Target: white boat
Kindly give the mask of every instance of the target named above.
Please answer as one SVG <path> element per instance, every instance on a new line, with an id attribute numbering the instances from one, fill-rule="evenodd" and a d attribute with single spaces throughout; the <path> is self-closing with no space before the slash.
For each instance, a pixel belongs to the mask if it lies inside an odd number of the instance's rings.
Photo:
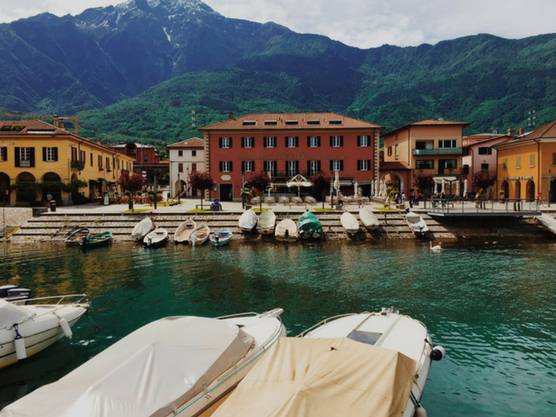
<path id="1" fill-rule="evenodd" d="M 142 241 L 146 235 L 156 227 L 154 223 L 150 217 L 146 217 L 138 223 L 135 226 L 131 234 L 133 241 Z"/>
<path id="2" fill-rule="evenodd" d="M 88 309 L 89 305 L 84 294 L 70 295 L 29 299 L 9 302 L 0 298 L 0 368 L 6 367 L 35 354 L 41 351 L 60 339 L 64 336 L 71 338 L 72 334 L 71 328 Z"/>
<path id="3" fill-rule="evenodd" d="M 176 230 L 174 234 L 174 243 L 189 243 L 190 237 L 193 232 L 197 227 L 196 223 L 192 218 L 188 218 L 188 219 L 181 223 Z"/>
<path id="4" fill-rule="evenodd" d="M 216 247 L 227 245 L 231 241 L 233 234 L 231 230 L 227 228 L 222 228 L 224 229 L 220 229 L 211 236 L 211 244 Z"/>
<path id="5" fill-rule="evenodd" d="M 258 219 L 257 228 L 258 233 L 263 234 L 273 234 L 274 232 L 276 221 L 276 216 L 273 210 L 267 210 L 262 212 Z"/>
<path id="6" fill-rule="evenodd" d="M 275 237 L 278 241 L 285 242 L 295 242 L 299 237 L 299 231 L 296 223 L 291 219 L 287 218 L 282 220 L 276 225 L 275 230 Z"/>
<path id="7" fill-rule="evenodd" d="M 250 232 L 254 229 L 257 224 L 258 220 L 258 218 L 256 214 L 253 209 L 248 209 L 250 210 L 247 210 L 240 216 L 239 221 L 239 229 L 243 232 Z"/>
<path id="8" fill-rule="evenodd" d="M 162 246 L 167 242 L 168 238 L 168 232 L 166 229 L 158 227 L 152 231 L 147 234 L 144 238 L 143 242 L 147 247 Z"/>
<path id="9" fill-rule="evenodd" d="M 375 230 L 379 227 L 380 223 L 378 218 L 371 208 L 367 207 L 364 207 L 360 210 L 359 215 L 360 219 L 362 223 L 367 229 L 371 230 Z"/>
<path id="10" fill-rule="evenodd" d="M 340 219 L 343 228 L 348 235 L 352 235 L 356 234 L 359 230 L 359 223 L 356 217 L 351 213 L 346 211 L 342 215 Z"/>
<path id="11" fill-rule="evenodd" d="M 424 415 L 420 401 L 432 359 L 441 359 L 445 350 L 439 346 L 434 346 L 425 326 L 420 322 L 391 309 L 385 309 L 380 313 L 351 314 L 327 319 L 300 336 L 304 337 L 280 339 L 274 348 L 260 361 L 212 417 L 240 416 L 244 417 L 335 416 L 411 417 L 417 415 Z"/>
<path id="12" fill-rule="evenodd" d="M 199 223 L 191 234 L 190 237 L 190 242 L 193 246 L 198 245 L 203 245 L 208 239 L 210 234 L 210 230 L 209 226 L 205 223 Z"/>
<path id="13" fill-rule="evenodd" d="M 545 229 L 554 234 L 556 234 L 556 219 L 553 217 L 545 213 L 541 214 L 543 215 L 537 217 L 537 219 Z"/>
<path id="14" fill-rule="evenodd" d="M 55 383 L 44 386 L 6 407 L 0 415 L 15 417 L 131 417 L 198 416 L 216 403 L 235 386 L 286 331 L 279 318 L 283 309 L 277 309 L 261 314 L 251 313 L 222 317 L 218 319 L 188 316 L 163 318 L 146 325 L 125 337 Z"/>
<path id="15" fill-rule="evenodd" d="M 407 223 L 409 227 L 413 233 L 416 237 L 424 237 L 429 230 L 427 225 L 423 219 L 419 214 L 412 212 L 408 212 L 405 217 Z"/>

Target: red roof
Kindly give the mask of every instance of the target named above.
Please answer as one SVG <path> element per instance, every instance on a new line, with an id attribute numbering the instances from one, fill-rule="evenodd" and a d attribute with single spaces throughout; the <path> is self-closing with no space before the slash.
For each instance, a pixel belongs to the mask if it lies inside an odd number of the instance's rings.
<path id="1" fill-rule="evenodd" d="M 204 140 L 200 138 L 196 137 L 194 137 L 166 146 L 169 148 L 203 148 L 204 146 Z"/>
<path id="2" fill-rule="evenodd" d="M 388 136 L 394 133 L 404 130 L 408 129 L 414 126 L 459 126 L 466 127 L 470 125 L 470 122 L 458 121 L 452 121 L 441 119 L 427 119 L 412 123 L 394 130 L 385 134 L 384 136 Z"/>
<path id="3" fill-rule="evenodd" d="M 0 121 L 0 134 L 5 134 L 9 133 L 14 134 L 41 134 L 39 133 L 48 134 L 71 134 L 66 130 L 40 120 L 26 120 L 24 121 Z"/>
<path id="4" fill-rule="evenodd" d="M 526 136 L 527 140 L 533 139 L 548 138 L 556 138 L 556 121 L 553 121 L 536 129 Z"/>

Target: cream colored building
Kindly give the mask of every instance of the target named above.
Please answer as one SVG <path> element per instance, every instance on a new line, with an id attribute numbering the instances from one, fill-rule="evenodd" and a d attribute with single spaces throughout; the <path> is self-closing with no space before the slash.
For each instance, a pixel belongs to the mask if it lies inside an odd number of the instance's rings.
<path id="1" fill-rule="evenodd" d="M 168 146 L 168 151 L 170 167 L 170 194 L 172 198 L 192 196 L 192 191 L 188 183 L 190 173 L 194 171 L 205 172 L 205 163 L 204 140 L 196 137 L 194 137 Z"/>

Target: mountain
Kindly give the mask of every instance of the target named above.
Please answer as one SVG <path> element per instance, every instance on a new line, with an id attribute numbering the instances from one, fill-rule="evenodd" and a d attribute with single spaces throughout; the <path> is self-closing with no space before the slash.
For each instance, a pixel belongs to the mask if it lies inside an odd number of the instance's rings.
<path id="1" fill-rule="evenodd" d="M 439 117 L 469 121 L 473 132 L 499 130 L 526 125 L 528 112 L 536 109 L 538 124 L 554 119 L 556 106 L 556 57 L 552 52 L 556 45 L 556 35 L 545 35 L 516 40 L 504 39 L 489 35 L 478 35 L 427 45 L 403 48 L 387 45 L 366 50 L 350 47 L 323 36 L 299 34 L 274 23 L 262 24 L 224 17 L 199 0 L 132 0 L 116 6 L 90 9 L 77 16 L 57 17 L 47 13 L 0 26 L 0 106 L 23 112 L 73 114 L 83 108 L 87 110 L 81 120 L 83 134 L 105 138 L 144 137 L 170 142 L 198 134 L 196 128 L 227 116 L 229 110 L 241 113 L 260 111 L 335 111 L 384 125 L 387 130 L 424 118 Z M 191 110 L 196 110 L 195 127 L 191 119 Z"/>

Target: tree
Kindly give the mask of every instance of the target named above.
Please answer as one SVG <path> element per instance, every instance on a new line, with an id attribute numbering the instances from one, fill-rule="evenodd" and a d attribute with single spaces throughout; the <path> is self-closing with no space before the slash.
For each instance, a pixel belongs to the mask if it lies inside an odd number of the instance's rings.
<path id="1" fill-rule="evenodd" d="M 310 180 L 315 188 L 321 192 L 322 203 L 322 207 L 324 210 L 325 202 L 325 196 L 327 191 L 330 187 L 331 182 L 329 177 L 327 176 L 321 171 L 310 178 Z"/>
<path id="2" fill-rule="evenodd" d="M 430 174 L 431 175 L 423 174 L 417 174 L 414 180 L 414 184 L 418 189 L 421 193 L 423 193 L 428 190 L 431 190 L 434 185 L 434 175 Z"/>
<path id="3" fill-rule="evenodd" d="M 124 171 L 120 176 L 117 182 L 121 187 L 123 191 L 128 191 L 133 194 L 140 190 L 144 187 L 145 183 L 145 179 L 141 173 L 135 173 L 130 176 L 128 171 Z"/>
<path id="4" fill-rule="evenodd" d="M 262 204 L 264 192 L 270 185 L 271 181 L 266 172 L 261 172 L 260 174 L 256 174 L 250 177 L 250 178 L 247 182 L 247 186 L 255 189 L 259 191 L 261 195 L 260 202 L 260 209 L 262 212 Z"/>
<path id="5" fill-rule="evenodd" d="M 204 191 L 213 188 L 216 184 L 208 172 L 204 172 L 192 171 L 189 175 L 189 183 L 191 188 L 201 190 L 201 209 L 203 209 L 203 205 Z"/>
<path id="6" fill-rule="evenodd" d="M 486 190 L 491 187 L 495 184 L 497 180 L 497 176 L 494 172 L 490 172 L 483 170 L 474 173 L 472 182 L 474 187 L 480 190 Z"/>

